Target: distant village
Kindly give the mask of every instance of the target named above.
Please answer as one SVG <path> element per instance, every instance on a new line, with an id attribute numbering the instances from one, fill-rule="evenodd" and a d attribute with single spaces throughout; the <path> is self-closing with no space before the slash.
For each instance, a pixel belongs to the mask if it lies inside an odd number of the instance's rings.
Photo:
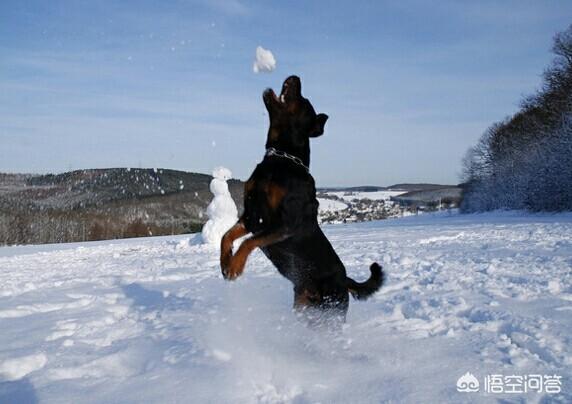
<path id="1" fill-rule="evenodd" d="M 320 223 L 327 223 L 331 224 L 369 221 L 403 217 L 441 210 L 448 210 L 458 207 L 458 199 L 449 197 L 441 198 L 434 195 L 430 198 L 418 199 L 407 198 L 408 193 L 404 191 L 372 192 L 358 192 L 346 191 L 344 192 L 319 192 L 317 196 L 320 203 L 319 216 Z"/>

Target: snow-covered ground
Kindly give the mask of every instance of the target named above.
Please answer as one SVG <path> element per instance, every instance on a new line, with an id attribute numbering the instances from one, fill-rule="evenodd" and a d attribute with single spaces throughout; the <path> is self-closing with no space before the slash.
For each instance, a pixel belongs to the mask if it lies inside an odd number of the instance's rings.
<path id="1" fill-rule="evenodd" d="M 304 328 L 291 311 L 292 299 L 291 284 L 282 278 L 259 251 L 250 258 L 243 276 L 231 284 L 221 279 L 216 248 L 196 243 L 197 237 L 180 236 L 78 244 L 0 248 L 0 403 L 107 403 L 294 402 L 298 403 L 439 402 L 572 402 L 572 215 L 528 215 L 520 213 L 497 213 L 477 215 L 432 215 L 357 224 L 325 226 L 325 230 L 353 278 L 364 279 L 373 260 L 382 263 L 388 275 L 385 287 L 368 302 L 351 302 L 347 326 L 337 334 Z M 521 388 L 537 386 L 529 380 L 540 380 L 543 387 L 554 385 L 553 375 L 561 376 L 560 394 L 538 393 L 486 393 L 485 377 L 492 375 L 505 391 L 519 379 Z M 457 379 L 469 371 L 480 383 L 479 392 L 457 392 Z"/>

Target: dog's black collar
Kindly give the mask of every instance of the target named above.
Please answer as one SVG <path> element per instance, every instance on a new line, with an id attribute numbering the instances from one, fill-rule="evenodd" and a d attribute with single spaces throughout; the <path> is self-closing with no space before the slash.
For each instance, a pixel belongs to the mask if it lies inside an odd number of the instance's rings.
<path id="1" fill-rule="evenodd" d="M 296 164 L 301 166 L 304 167 L 307 172 L 309 172 L 309 167 L 304 164 L 300 158 L 282 151 L 276 149 L 272 147 L 266 149 L 266 151 L 265 156 L 269 157 L 271 156 L 275 156 L 282 157 L 288 159 L 292 161 Z"/>

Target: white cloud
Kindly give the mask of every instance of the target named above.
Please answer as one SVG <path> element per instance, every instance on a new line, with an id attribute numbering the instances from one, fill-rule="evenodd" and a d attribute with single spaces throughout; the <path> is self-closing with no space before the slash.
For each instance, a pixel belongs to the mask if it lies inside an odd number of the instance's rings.
<path id="1" fill-rule="evenodd" d="M 272 72 L 276 67 L 276 61 L 271 51 L 263 48 L 259 45 L 256 49 L 256 57 L 253 66 L 253 70 L 255 73 L 264 72 Z"/>

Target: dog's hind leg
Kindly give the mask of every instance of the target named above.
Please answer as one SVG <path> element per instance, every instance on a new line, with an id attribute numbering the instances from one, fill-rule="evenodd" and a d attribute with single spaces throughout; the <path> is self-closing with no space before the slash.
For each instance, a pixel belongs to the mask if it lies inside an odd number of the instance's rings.
<path id="1" fill-rule="evenodd" d="M 255 248 L 267 246 L 284 240 L 292 236 L 284 230 L 273 230 L 275 231 L 266 230 L 244 241 L 239 248 L 235 255 L 229 255 L 227 265 L 222 267 L 223 277 L 228 280 L 233 280 L 242 274 L 247 259 L 249 255 Z"/>
<path id="2" fill-rule="evenodd" d="M 309 327 L 315 327 L 318 323 L 321 316 L 321 310 L 319 306 L 321 302 L 321 297 L 317 291 L 313 291 L 305 287 L 294 287 L 294 295 L 293 310 L 298 320 Z"/>
<path id="3" fill-rule="evenodd" d="M 311 328 L 320 328 L 324 327 L 331 330 L 339 329 L 345 322 L 349 299 L 345 290 L 342 294 L 333 296 L 322 296 L 319 292 L 304 288 L 295 287 L 294 294 L 294 303 L 293 308 L 297 318 Z"/>
<path id="4" fill-rule="evenodd" d="M 294 298 L 293 309 L 297 311 L 302 311 L 307 308 L 311 306 L 315 306 L 319 305 L 321 301 L 321 297 L 318 292 L 309 290 L 308 288 L 294 287 Z"/>

